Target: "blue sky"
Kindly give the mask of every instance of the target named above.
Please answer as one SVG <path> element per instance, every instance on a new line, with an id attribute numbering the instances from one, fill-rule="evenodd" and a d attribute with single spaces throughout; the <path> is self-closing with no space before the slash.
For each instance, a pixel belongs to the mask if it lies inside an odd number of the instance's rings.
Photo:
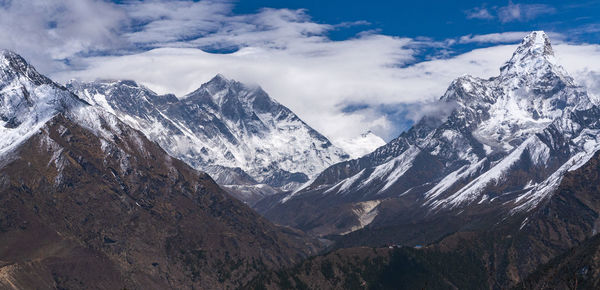
<path id="1" fill-rule="evenodd" d="M 233 12 L 243 14 L 254 13 L 265 7 L 296 9 L 305 9 L 314 22 L 331 24 L 356 23 L 355 25 L 337 28 L 327 33 L 332 40 L 340 40 L 350 38 L 366 30 L 374 30 L 381 34 L 415 38 L 429 38 L 435 41 L 442 41 L 459 38 L 466 35 L 478 35 L 518 31 L 544 30 L 563 34 L 563 41 L 600 43 L 600 0 L 584 1 L 492 1 L 488 2 L 476 1 L 387 1 L 383 0 L 363 1 L 348 1 L 338 0 L 322 1 L 310 0 L 306 1 L 292 0 L 285 1 L 269 0 L 257 0 L 255 1 L 235 1 Z M 475 48 L 490 46 L 490 43 L 456 44 L 449 53 L 455 54 L 471 50 Z M 427 58 L 429 53 L 440 53 L 435 51 L 426 51 L 421 57 Z"/>
<path id="2" fill-rule="evenodd" d="M 141 1 L 66 0 L 60 1 L 28 0 L 0 0 L 0 46 L 20 53 L 43 72 L 61 82 L 70 79 L 123 78 L 135 80 L 161 93 L 172 92 L 181 97 L 219 73 L 243 82 L 260 85 L 277 100 L 289 107 L 310 125 L 332 139 L 352 137 L 370 129 L 387 140 L 394 138 L 415 120 L 437 108 L 434 100 L 440 97 L 453 79 L 465 73 L 484 78 L 494 76 L 503 62 L 509 59 L 514 48 L 530 30 L 545 30 L 551 38 L 560 61 L 577 80 L 595 94 L 600 88 L 600 0 L 565 3 L 561 1 L 501 1 L 491 2 L 469 1 L 281 1 L 270 0 L 236 1 L 203 0 Z"/>
<path id="3" fill-rule="evenodd" d="M 315 0 L 299 1 L 256 0 L 236 2 L 234 12 L 239 13 L 252 13 L 264 7 L 302 9 L 306 9 L 315 21 L 325 23 L 337 23 L 359 21 L 368 21 L 372 29 L 376 29 L 384 34 L 411 37 L 429 37 L 439 40 L 471 34 L 484 34 L 502 32 L 530 30 L 543 30 L 563 32 L 576 30 L 583 35 L 573 35 L 577 40 L 597 42 L 600 36 L 600 27 L 598 27 L 598 15 L 600 15 L 600 1 L 473 1 L 387 1 L 383 0 L 361 1 L 345 1 L 341 0 L 319 1 Z M 360 29 L 337 31 L 331 34 L 334 39 L 349 37 Z M 506 8 L 519 8 L 524 12 L 518 17 L 511 17 Z"/>
<path id="4" fill-rule="evenodd" d="M 361 33 L 367 32 L 393 36 L 432 40 L 442 42 L 470 35 L 482 35 L 496 33 L 508 33 L 518 31 L 544 30 L 561 34 L 561 40 L 576 43 L 586 42 L 593 43 L 600 43 L 600 21 L 596 15 L 600 15 L 600 0 L 580 1 L 492 1 L 488 2 L 476 1 L 387 1 L 383 0 L 357 1 L 330 0 L 326 1 L 306 0 L 243 0 L 241 1 L 220 1 L 231 6 L 230 15 L 244 15 L 255 14 L 266 8 L 280 9 L 303 10 L 313 22 L 322 24 L 335 25 L 334 29 L 328 30 L 326 36 L 332 40 L 343 40 L 355 37 Z M 495 43 L 455 43 L 450 50 L 446 47 L 426 50 L 421 57 L 425 58 L 442 53 L 456 54 Z M 214 49 L 203 47 L 206 51 L 226 53 L 235 49 Z M 136 1 L 113 1 L 122 4 Z M 200 35 L 190 35 L 190 40 Z M 515 41 L 511 39 L 503 42 L 509 43 Z"/>

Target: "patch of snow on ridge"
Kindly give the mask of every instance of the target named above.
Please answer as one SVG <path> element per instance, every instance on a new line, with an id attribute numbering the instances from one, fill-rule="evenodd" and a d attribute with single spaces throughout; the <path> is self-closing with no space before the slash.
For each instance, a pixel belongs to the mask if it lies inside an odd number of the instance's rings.
<path id="1" fill-rule="evenodd" d="M 375 182 L 384 181 L 387 183 L 378 192 L 382 192 L 386 190 L 398 180 L 412 165 L 412 163 L 420 151 L 417 147 L 412 146 L 397 157 L 376 167 L 366 180 L 362 181 L 359 187 L 364 188 L 371 185 Z"/>
<path id="2" fill-rule="evenodd" d="M 546 162 L 549 157 L 549 150 L 545 144 L 540 141 L 538 137 L 534 135 L 528 139 L 498 163 L 453 194 L 450 197 L 432 202 L 432 208 L 450 206 L 451 208 L 462 204 L 467 204 L 473 202 L 481 197 L 481 195 L 486 187 L 491 184 L 497 184 L 502 181 L 513 165 L 521 160 L 525 152 L 529 153 L 532 159 L 535 164 L 542 164 Z M 439 188 L 436 194 L 436 190 L 430 195 L 439 194 Z"/>
<path id="3" fill-rule="evenodd" d="M 573 156 L 552 174 L 542 182 L 534 186 L 527 192 L 518 197 L 514 202 L 519 205 L 510 211 L 512 214 L 522 211 L 527 211 L 534 208 L 542 201 L 551 196 L 554 191 L 558 188 L 566 172 L 575 170 L 579 168 L 589 161 L 600 148 L 600 131 L 596 130 L 585 130 L 578 137 L 573 139 L 573 142 L 579 146 L 581 151 Z"/>
<path id="4" fill-rule="evenodd" d="M 349 178 L 345 179 L 341 181 L 337 184 L 329 189 L 323 192 L 325 194 L 335 191 L 338 193 L 342 193 L 346 191 L 352 187 L 356 181 L 358 181 L 361 177 L 365 171 L 367 169 L 363 169 L 358 173 Z"/>
<path id="5" fill-rule="evenodd" d="M 479 162 L 472 164 L 466 165 L 451 173 L 446 176 L 439 182 L 430 190 L 425 194 L 425 198 L 429 201 L 427 202 L 432 201 L 459 181 L 464 180 L 475 174 L 481 170 L 484 166 L 485 161 L 487 161 L 487 158 L 482 158 Z"/>

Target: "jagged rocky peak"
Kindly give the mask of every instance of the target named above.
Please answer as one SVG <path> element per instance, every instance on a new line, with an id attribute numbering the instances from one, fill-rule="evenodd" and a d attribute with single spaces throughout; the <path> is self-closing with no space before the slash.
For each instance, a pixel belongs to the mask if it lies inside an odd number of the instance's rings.
<path id="1" fill-rule="evenodd" d="M 50 79 L 40 74 L 19 55 L 11 51 L 7 50 L 0 49 L 0 81 L 4 87 L 8 81 L 9 82 L 20 76 L 28 79 L 36 85 L 49 84 L 53 83 Z"/>
<path id="2" fill-rule="evenodd" d="M 302 121 L 290 110 L 273 99 L 258 86 L 245 84 L 225 77 L 219 74 L 192 92 L 178 99 L 173 95 L 158 95 L 145 87 L 132 81 L 99 81 L 81 84 L 71 83 L 66 85 L 94 105 L 98 105 L 113 113 L 129 125 L 143 132 L 152 140 L 157 142 L 171 155 L 181 159 L 197 169 L 204 170 L 221 182 L 232 178 L 221 178 L 233 174 L 232 170 L 238 168 L 257 182 L 279 187 L 295 186 L 307 180 L 328 166 L 348 158 L 344 151 L 331 144 L 327 138 L 317 132 Z"/>
<path id="3" fill-rule="evenodd" d="M 224 96 L 228 94 L 234 93 L 244 89 L 246 87 L 241 83 L 227 78 L 221 74 L 217 74 L 217 75 L 207 82 L 203 84 L 196 90 L 190 93 L 183 97 L 185 99 L 190 99 L 194 100 L 199 97 L 209 95 L 215 104 L 221 105 Z"/>
<path id="4" fill-rule="evenodd" d="M 228 86 L 234 83 L 236 83 L 236 81 L 228 79 L 228 78 L 223 75 L 223 74 L 220 73 L 216 75 L 213 78 L 203 85 L 205 88 L 210 89 L 214 92 L 216 92 L 223 89 Z"/>
<path id="5" fill-rule="evenodd" d="M 520 45 L 514 53 L 513 58 L 518 57 L 522 58 L 527 55 L 534 56 L 554 56 L 554 54 L 549 37 L 548 37 L 544 31 L 533 31 L 523 39 Z"/>
<path id="6" fill-rule="evenodd" d="M 226 77 L 221 74 L 218 74 L 195 91 L 182 98 L 190 102 L 201 102 L 205 103 L 211 101 L 216 105 L 225 109 L 234 106 L 248 107 L 248 109 L 266 112 L 276 109 L 279 103 L 273 99 L 258 85 L 249 85 Z"/>
<path id="7" fill-rule="evenodd" d="M 500 70 L 500 76 L 486 80 L 470 76 L 464 76 L 454 80 L 441 100 L 447 102 L 456 102 L 461 106 L 473 112 L 459 112 L 464 115 L 479 112 L 486 112 L 485 116 L 477 116 L 486 119 L 488 114 L 495 127 L 499 123 L 513 123 L 512 121 L 519 123 L 525 119 L 534 121 L 544 119 L 548 122 L 562 115 L 564 111 L 587 109 L 591 106 L 592 102 L 583 88 L 577 86 L 566 70 L 556 61 L 548 36 L 542 31 L 534 31 L 525 37 L 512 56 Z"/>
<path id="8" fill-rule="evenodd" d="M 0 54 L 0 137 L 0 154 L 3 154 L 14 148 L 33 134 L 45 123 L 57 113 L 64 112 L 69 108 L 86 105 L 82 101 L 63 87 L 56 84 L 46 77 L 40 74 L 20 56 L 16 53 L 1 49 Z"/>
<path id="9" fill-rule="evenodd" d="M 568 85 L 572 85 L 573 81 L 567 72 L 558 64 L 553 51 L 549 37 L 542 31 L 534 31 L 525 37 L 513 54 L 510 60 L 505 63 L 501 68 L 500 79 L 507 80 L 517 77 L 531 76 L 537 79 L 544 77 L 548 78 L 551 74 L 559 78 Z"/>
<path id="10" fill-rule="evenodd" d="M 459 104 L 464 105 L 470 102 L 479 101 L 493 102 L 495 97 L 490 94 L 490 91 L 485 89 L 485 80 L 469 75 L 464 75 L 452 81 L 452 82 L 447 90 L 440 100 L 444 102 L 455 102 Z"/>
<path id="11" fill-rule="evenodd" d="M 99 79 L 93 82 L 83 82 L 74 79 L 67 82 L 66 87 L 70 90 L 76 92 L 83 98 L 90 103 L 102 106 L 112 112 L 114 109 L 107 105 L 116 105 L 122 110 L 136 109 L 141 106 L 148 106 L 147 102 L 151 102 L 162 105 L 178 102 L 176 96 L 172 94 L 160 95 L 143 85 L 139 84 L 133 80 Z"/>
<path id="12" fill-rule="evenodd" d="M 92 82 L 84 82 L 77 79 L 71 79 L 66 83 L 66 87 L 75 90 L 84 89 L 88 89 L 94 87 L 111 87 L 109 86 L 116 87 L 120 87 L 136 89 L 140 89 L 149 90 L 143 86 L 132 80 L 105 79 L 98 79 Z"/>
<path id="13" fill-rule="evenodd" d="M 35 68 L 29 64 L 19 55 L 13 52 L 6 50 L 0 50 L 0 120 L 4 122 L 3 127 L 8 128 L 13 128 L 28 121 L 33 122 L 37 122 L 46 117 L 51 115 L 55 111 L 64 109 L 67 106 L 75 103 L 79 103 L 79 99 L 68 91 L 63 87 L 56 84 L 51 80 L 37 72 Z"/>

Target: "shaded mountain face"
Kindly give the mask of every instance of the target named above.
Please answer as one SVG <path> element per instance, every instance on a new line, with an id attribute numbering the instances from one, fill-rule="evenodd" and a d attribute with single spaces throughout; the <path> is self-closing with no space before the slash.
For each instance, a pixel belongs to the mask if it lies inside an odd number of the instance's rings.
<path id="1" fill-rule="evenodd" d="M 295 188 L 331 165 L 349 158 L 342 150 L 330 143 L 328 139 L 307 125 L 288 109 L 271 98 L 259 87 L 251 87 L 218 75 L 210 81 L 180 100 L 171 95 L 158 95 L 150 90 L 131 81 L 100 81 L 88 83 L 69 82 L 68 88 L 92 104 L 98 105 L 113 113 L 126 123 L 144 133 L 150 139 L 157 142 L 170 154 L 184 161 L 193 167 L 208 172 L 219 183 L 230 189 L 238 189 L 240 199 L 248 201 L 258 200 L 262 194 Z"/>
<path id="2" fill-rule="evenodd" d="M 406 248 L 372 248 L 363 247 L 359 248 L 342 249 L 320 256 L 309 259 L 292 268 L 263 274 L 254 279 L 246 288 L 255 289 L 424 289 L 483 289 L 487 288 L 486 274 L 484 268 L 474 257 L 453 253 Z"/>
<path id="3" fill-rule="evenodd" d="M 575 289 L 597 289 L 600 285 L 600 237 L 598 233 L 600 229 L 600 153 L 597 152 L 591 160 L 581 167 L 565 175 L 556 193 L 550 200 L 544 210 L 533 216 L 527 224 L 523 226 L 523 231 L 531 232 L 531 235 L 539 235 L 548 236 L 550 246 L 563 240 L 563 244 L 573 248 L 558 256 L 539 268 L 519 285 L 519 288 L 530 289 L 564 288 Z"/>
<path id="4" fill-rule="evenodd" d="M 600 152 L 596 152 L 593 157 L 582 166 L 565 174 L 553 195 L 533 210 L 495 219 L 494 225 L 486 228 L 472 229 L 466 228 L 431 244 L 413 248 L 392 246 L 395 249 L 361 247 L 337 250 L 325 255 L 308 259 L 292 268 L 270 272 L 257 276 L 250 285 L 269 289 L 290 288 L 315 288 L 317 284 L 333 289 L 396 289 L 398 285 L 411 285 L 406 288 L 454 289 L 597 289 L 599 284 L 600 262 L 600 237 L 597 233 L 600 227 Z M 379 229 L 363 229 L 373 236 L 380 237 L 396 232 L 396 238 L 409 234 L 400 226 Z M 350 239 L 345 239 L 339 247 L 345 247 Z"/>
<path id="5" fill-rule="evenodd" d="M 89 104 L 39 74 L 21 58 L 10 52 L 1 52 L 0 59 L 2 114 L 8 121 L 3 121 L 3 137 L 22 136 L 3 148 L 0 157 L 0 264 L 0 285 L 26 289 L 43 289 L 102 288 L 106 289 L 231 288 L 245 283 L 261 270 L 293 264 L 317 250 L 316 244 L 298 232 L 273 225 L 227 194 L 206 174 L 195 170 L 180 160 L 172 158 L 156 144 L 109 112 Z"/>
<path id="6" fill-rule="evenodd" d="M 486 265 L 489 280 L 488 284 L 501 289 L 505 289 L 518 283 L 526 289 L 554 289 L 558 288 L 581 289 L 596 289 L 598 284 L 598 231 L 600 227 L 600 152 L 596 152 L 590 160 L 577 169 L 566 173 L 557 188 L 549 198 L 531 211 L 516 213 L 503 219 L 485 230 L 459 232 L 451 235 L 431 246 L 442 251 L 463 253 L 479 257 L 481 263 Z M 577 282 L 580 288 L 573 287 Z"/>
<path id="7" fill-rule="evenodd" d="M 556 61 L 548 37 L 542 32 L 533 32 L 525 38 L 508 62 L 501 68 L 499 76 L 485 80 L 469 76 L 460 77 L 453 82 L 440 100 L 440 106 L 451 108 L 451 113 L 442 118 L 438 116 L 426 116 L 401 136 L 364 157 L 336 164 L 326 169 L 306 186 L 290 194 L 278 194 L 262 201 L 255 207 L 273 221 L 298 227 L 319 235 L 344 234 L 346 239 L 361 243 L 408 243 L 418 244 L 432 241 L 462 229 L 485 228 L 508 216 L 531 211 L 551 197 L 565 173 L 584 164 L 598 148 L 599 111 L 586 94 Z"/>
<path id="8" fill-rule="evenodd" d="M 600 236 L 596 236 L 540 267 L 540 269 L 533 273 L 524 281 L 515 287 L 515 289 L 555 289 L 559 288 L 566 289 L 598 289 L 600 286 Z"/>

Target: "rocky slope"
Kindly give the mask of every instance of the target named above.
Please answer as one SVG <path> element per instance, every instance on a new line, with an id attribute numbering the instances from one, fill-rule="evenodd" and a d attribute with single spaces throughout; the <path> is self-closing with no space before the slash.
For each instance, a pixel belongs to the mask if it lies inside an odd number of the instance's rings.
<path id="1" fill-rule="evenodd" d="M 440 105 L 453 109 L 450 114 L 426 116 L 409 130 L 394 140 L 363 157 L 331 166 L 305 186 L 289 194 L 278 194 L 262 201 L 255 207 L 273 221 L 298 227 L 318 235 L 345 234 L 349 240 L 378 243 L 419 243 L 430 242 L 462 229 L 485 228 L 498 219 L 531 211 L 551 197 L 565 173 L 584 164 L 598 148 L 599 113 L 583 88 L 579 87 L 563 68 L 557 63 L 548 38 L 543 32 L 534 32 L 526 37 L 510 59 L 500 70 L 500 75 L 486 80 L 468 76 L 455 79 L 440 100 Z"/>
<path id="2" fill-rule="evenodd" d="M 110 113 L 89 104 L 37 72 L 15 53 L 3 51 L 0 55 L 0 92 L 3 141 L 0 154 L 0 242 L 0 285 L 5 288 L 40 289 L 102 288 L 106 289 L 231 288 L 245 283 L 260 271 L 293 264 L 315 251 L 318 245 L 298 232 L 273 225 L 227 194 L 206 174 L 193 169 L 183 162 L 171 157 L 157 145 Z"/>
<path id="3" fill-rule="evenodd" d="M 600 286 L 600 236 L 597 235 L 589 240 L 554 259 L 541 267 L 524 281 L 515 287 L 515 289 L 555 289 L 559 288 L 566 289 L 598 289 Z"/>
<path id="4" fill-rule="evenodd" d="M 392 246 L 393 250 L 387 248 L 361 248 L 340 249 L 325 255 L 308 259 L 294 267 L 257 276 L 250 284 L 256 288 L 313 288 L 317 285 L 325 285 L 332 289 L 393 289 L 399 285 L 411 285 L 406 288 L 449 289 L 561 289 L 596 289 L 599 284 L 598 278 L 600 249 L 598 230 L 600 217 L 600 152 L 596 154 L 581 167 L 566 174 L 553 195 L 534 210 L 499 219 L 491 226 L 484 229 L 466 229 L 449 235 L 428 245 L 412 248 Z M 373 236 L 384 235 L 394 232 L 408 234 L 399 227 L 391 227 L 369 232 Z"/>
<path id="5" fill-rule="evenodd" d="M 102 107 L 116 115 L 124 122 L 141 131 L 150 139 L 155 141 L 169 153 L 196 168 L 208 172 L 216 181 L 241 199 L 251 203 L 265 195 L 295 188 L 308 180 L 332 164 L 348 159 L 348 155 L 339 148 L 331 144 L 328 139 L 307 125 L 288 109 L 274 100 L 259 87 L 252 87 L 218 75 L 195 91 L 179 99 L 172 95 L 159 95 L 132 81 L 99 81 L 88 83 L 70 82 L 67 87 L 90 103 Z"/>
<path id="6" fill-rule="evenodd" d="M 452 253 L 448 253 L 407 248 L 364 248 L 342 249 L 320 256 L 309 259 L 293 268 L 263 274 L 254 279 L 246 288 L 259 289 L 482 289 L 487 288 L 486 274 L 482 265 L 475 257 Z"/>

